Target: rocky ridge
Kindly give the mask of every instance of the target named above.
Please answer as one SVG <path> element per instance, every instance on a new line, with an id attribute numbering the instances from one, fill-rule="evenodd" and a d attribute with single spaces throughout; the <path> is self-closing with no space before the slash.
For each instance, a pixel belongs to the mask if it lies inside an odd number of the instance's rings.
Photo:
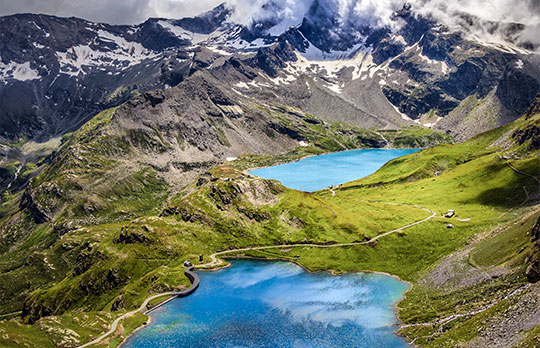
<path id="1" fill-rule="evenodd" d="M 107 108 L 119 105 L 135 94 L 174 86 L 196 71 L 217 68 L 225 61 L 234 64 L 239 61 L 254 60 L 255 71 L 250 72 L 249 81 L 228 80 L 233 90 L 265 100 L 268 95 L 267 88 L 280 97 L 292 99 L 291 105 L 304 107 L 306 112 L 328 115 L 327 119 L 343 121 L 364 127 L 391 128 L 413 123 L 448 131 L 463 139 L 517 118 L 533 100 L 540 87 L 540 57 L 525 48 L 472 41 L 462 33 L 454 32 L 430 19 L 418 16 L 409 5 L 394 14 L 393 20 L 403 24 L 398 31 L 339 18 L 332 1 L 314 1 L 301 22 L 290 28 L 277 30 L 284 25 L 278 19 L 269 19 L 244 26 L 232 22 L 234 9 L 224 4 L 197 17 L 176 20 L 150 19 L 138 26 L 117 26 L 95 23 L 73 18 L 62 18 L 40 15 L 15 15 L 1 18 L 0 54 L 0 123 L 4 140 L 20 138 L 44 140 L 77 129 L 92 116 Z"/>

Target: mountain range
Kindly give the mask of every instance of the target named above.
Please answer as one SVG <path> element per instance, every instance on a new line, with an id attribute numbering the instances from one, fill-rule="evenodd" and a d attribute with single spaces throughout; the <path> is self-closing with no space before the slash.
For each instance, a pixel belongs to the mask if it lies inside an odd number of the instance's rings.
<path id="1" fill-rule="evenodd" d="M 523 23 L 487 21 L 467 13 L 456 13 L 460 28 L 442 22 L 408 3 L 385 15 L 358 10 L 354 0 L 345 9 L 338 0 L 314 0 L 291 15 L 280 1 L 266 1 L 255 15 L 245 16 L 242 8 L 226 3 L 198 16 L 178 19 L 151 18 L 139 25 L 114 25 L 39 14 L 16 14 L 0 18 L 0 347 L 76 347 L 104 333 L 113 319 L 140 306 L 148 295 L 177 289 L 187 284 L 182 261 L 237 247 L 296 244 L 325 245 L 368 241 L 382 230 L 392 230 L 422 216 L 410 208 L 427 207 L 438 215 L 430 222 L 343 252 L 303 248 L 241 253 L 236 256 L 292 260 L 313 271 L 328 270 L 339 272 L 369 270 L 391 273 L 413 284 L 397 310 L 402 323 L 400 334 L 425 347 L 534 347 L 540 328 L 538 307 L 540 202 L 540 57 L 538 44 L 522 39 L 530 28 Z M 312 155 L 361 148 L 425 148 L 419 153 L 391 161 L 370 177 L 313 194 L 292 190 L 275 181 L 252 177 L 245 170 L 297 160 Z M 125 321 L 122 331 L 104 343 L 114 348 L 148 317 L 138 314 Z M 444 215 L 450 208 L 459 212 L 450 227 Z M 495 41 L 474 34 L 475 26 L 485 29 Z"/>
<path id="2" fill-rule="evenodd" d="M 260 98 L 263 91 L 270 100 L 279 100 L 323 118 L 342 120 L 364 127 L 393 128 L 414 122 L 451 133 L 461 139 L 515 119 L 530 105 L 540 87 L 539 59 L 533 44 L 491 43 L 471 40 L 463 33 L 453 31 L 431 19 L 417 15 L 408 4 L 392 15 L 391 22 L 398 26 L 372 26 L 338 14 L 333 1 L 314 1 L 300 23 L 293 23 L 277 16 L 255 20 L 247 25 L 232 23 L 234 9 L 224 4 L 200 16 L 178 20 L 150 19 L 137 26 L 117 26 L 90 22 L 79 19 L 27 14 L 0 18 L 0 74 L 0 136 L 6 140 L 25 139 L 43 141 L 75 130 L 100 111 L 121 104 L 135 94 L 175 86 L 199 70 L 214 74 L 232 64 L 247 66 L 253 71 L 242 77 L 230 75 L 220 77 L 241 94 Z M 509 37 L 525 28 L 518 23 L 502 23 L 503 31 Z M 298 88 L 312 83 L 313 89 Z M 271 1 L 265 11 L 272 14 Z M 468 21 L 481 20 L 469 16 Z"/>

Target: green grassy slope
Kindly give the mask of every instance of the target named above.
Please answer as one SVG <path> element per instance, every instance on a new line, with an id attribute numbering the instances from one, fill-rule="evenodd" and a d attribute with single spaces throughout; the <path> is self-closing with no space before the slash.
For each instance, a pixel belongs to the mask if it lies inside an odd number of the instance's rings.
<path id="1" fill-rule="evenodd" d="M 502 298 L 526 282 L 525 271 L 526 261 L 534 251 L 530 239 L 530 231 L 540 212 L 539 182 L 532 177 L 540 178 L 539 137 L 520 138 L 520 134 L 532 132 L 540 123 L 540 115 L 536 114 L 527 119 L 523 118 L 510 125 L 478 136 L 463 144 L 439 146 L 392 161 L 371 177 L 337 187 L 335 197 L 327 190 L 315 194 L 323 201 L 329 203 L 337 201 L 351 208 L 365 200 L 398 202 L 421 205 L 438 212 L 441 217 L 378 241 L 378 246 L 361 246 L 336 249 L 294 248 L 285 252 L 279 250 L 248 252 L 246 256 L 288 259 L 298 262 L 312 270 L 333 270 L 337 272 L 364 270 L 385 271 L 413 282 L 414 286 L 399 307 L 400 318 L 405 324 L 431 322 L 455 314 L 477 309 Z M 457 320 L 454 327 L 448 324 L 443 334 L 435 334 L 440 327 L 436 325 L 404 329 L 402 333 L 420 344 L 436 347 L 453 346 L 466 343 L 475 337 L 480 325 L 477 318 Z M 516 306 L 507 301 L 479 316 L 488 317 Z M 457 215 L 450 220 L 441 216 L 449 209 L 456 210 Z M 525 347 L 533 332 L 524 339 Z M 440 283 L 431 284 L 437 277 L 441 278 Z M 446 228 L 451 223 L 455 228 Z"/>
<path id="2" fill-rule="evenodd" d="M 40 299 L 48 308 L 36 310 L 35 317 L 61 312 L 82 303 L 79 297 L 66 301 L 74 294 L 63 287 L 77 287 L 70 272 L 82 262 L 77 257 L 88 248 L 87 243 L 97 243 L 91 234 L 95 229 L 109 231 L 110 223 L 120 228 L 141 217 L 158 215 L 173 194 L 196 177 L 196 173 L 215 165 L 215 161 L 193 163 L 179 169 L 164 169 L 162 154 L 171 152 L 171 140 L 161 131 L 146 127 L 126 129 L 122 123 L 130 112 L 129 106 L 121 106 L 122 110 L 115 108 L 103 111 L 74 133 L 63 137 L 63 145 L 36 170 L 30 183 L 23 192 L 5 192 L 0 210 L 0 314 L 22 309 L 23 301 Z M 267 141 L 280 141 L 285 134 L 309 142 L 309 147 L 299 146 L 284 156 L 245 155 L 240 162 L 247 166 L 254 160 L 276 162 L 299 158 L 306 155 L 370 146 L 382 146 L 383 140 L 378 132 L 340 124 L 326 123 L 296 109 L 280 105 L 259 105 L 252 102 L 243 106 L 250 118 L 267 126 Z M 90 260 L 107 268 L 97 268 L 101 271 L 121 272 L 124 276 L 120 282 L 113 280 L 116 291 L 133 276 L 141 276 L 139 266 L 134 267 L 129 260 L 121 266 L 105 262 L 117 252 L 99 252 L 99 260 Z M 77 275 L 96 285 L 93 291 L 101 295 L 100 286 L 111 287 L 102 283 L 97 272 Z M 432 131 L 422 134 L 421 142 L 452 141 Z M 220 221 L 222 231 L 235 226 L 224 217 Z M 255 239 L 247 231 L 244 243 L 251 243 Z M 169 255 L 165 254 L 157 264 L 168 264 Z M 55 294 L 53 300 L 45 299 L 43 293 Z M 219 132 L 222 144 L 228 142 L 224 133 Z M 146 271 L 155 268 L 155 262 L 142 268 Z M 200 243 L 197 238 L 179 244 Z M 88 301 L 86 306 L 93 309 L 94 302 Z M 279 224 L 262 231 L 277 229 Z M 242 243 L 240 237 L 231 242 Z M 21 172 L 24 178 L 26 171 L 22 167 Z M 84 265 L 84 272 L 92 265 Z M 184 228 L 200 229 L 190 225 Z M 17 166 L 9 164 L 12 171 Z M 76 242 L 70 241 L 77 236 Z M 127 271 L 136 268 L 136 272 Z M 36 294 L 29 294 L 38 289 Z"/>
<path id="3" fill-rule="evenodd" d="M 39 290 L 21 295 L 25 300 L 24 321 L 33 325 L 21 325 L 21 319 L 0 322 L 0 344 L 9 345 L 38 335 L 43 347 L 55 342 L 53 330 L 42 329 L 51 317 L 58 318 L 56 328 L 62 328 L 82 311 L 92 319 L 88 322 L 77 322 L 76 330 L 86 334 L 74 339 L 83 343 L 100 331 L 91 323 L 112 310 L 115 315 L 136 307 L 149 295 L 188 284 L 181 265 L 184 259 L 196 260 L 201 253 L 205 258 L 216 251 L 232 247 L 301 243 L 334 243 L 359 241 L 427 217 L 427 212 L 411 207 L 386 204 L 392 202 L 423 206 L 439 213 L 440 217 L 383 238 L 369 245 L 330 249 L 307 247 L 274 249 L 243 254 L 249 256 L 291 259 L 313 270 L 333 270 L 337 272 L 367 270 L 389 272 L 412 282 L 414 286 L 400 306 L 400 318 L 407 323 L 421 323 L 476 306 L 494 296 L 502 296 L 514 286 L 524 283 L 523 262 L 513 257 L 515 250 L 531 247 L 524 237 L 525 227 L 514 229 L 505 227 L 538 208 L 538 183 L 532 176 L 540 176 L 539 152 L 534 135 L 527 138 L 528 129 L 538 126 L 540 115 L 536 114 L 504 127 L 478 136 L 463 144 L 439 146 L 390 162 L 370 177 L 337 187 L 335 196 L 328 190 L 310 194 L 287 189 L 277 183 L 248 176 L 232 166 L 224 165 L 213 168 L 162 206 L 167 188 L 151 171 L 128 176 L 125 183 L 120 179 L 120 191 L 103 183 L 100 196 L 79 201 L 59 194 L 51 206 L 61 207 L 55 215 L 61 218 L 94 217 L 75 226 L 60 224 L 55 233 L 50 225 L 37 228 L 22 243 L 29 251 L 18 264 L 6 253 L 0 259 L 4 281 L 37 273 L 44 279 Z M 429 287 L 423 282 L 444 258 L 472 245 L 471 264 L 488 267 L 503 263 L 508 266 L 503 276 L 460 289 L 466 295 L 459 295 L 454 288 Z M 56 180 L 65 180 L 60 187 L 74 186 L 76 191 L 108 175 L 118 164 L 96 151 L 97 158 L 80 159 L 69 146 L 62 163 L 74 163 L 60 179 L 47 170 L 32 185 L 40 184 L 42 194 L 55 192 L 53 185 L 48 192 L 43 187 Z M 84 129 L 72 140 L 87 147 L 108 148 L 100 136 L 83 138 L 94 133 Z M 100 216 L 100 211 L 108 212 L 117 205 L 127 205 L 136 218 Z M 237 168 L 280 160 L 276 158 L 251 156 L 240 160 Z M 430 335 L 430 327 L 403 331 L 411 338 Z M 106 113 L 87 126 L 92 130 L 100 122 L 109 122 Z M 449 209 L 455 209 L 458 215 L 450 220 L 441 216 Z M 488 238 L 497 226 L 506 232 Z M 18 218 L 26 222 L 29 217 L 20 211 Z M 453 341 L 441 337 L 441 344 L 448 345 Z M 21 309 L 5 305 L 4 312 Z M 116 144 L 113 151 L 129 151 Z M 100 168 L 91 165 L 104 160 Z M 431 339 L 420 342 L 435 345 Z"/>

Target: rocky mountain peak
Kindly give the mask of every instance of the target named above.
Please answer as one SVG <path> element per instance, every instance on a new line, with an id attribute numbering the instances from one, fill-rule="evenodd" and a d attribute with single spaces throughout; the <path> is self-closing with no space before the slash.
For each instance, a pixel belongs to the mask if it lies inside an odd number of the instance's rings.
<path id="1" fill-rule="evenodd" d="M 494 101 L 502 116 L 494 124 L 502 124 L 520 115 L 533 99 L 540 85 L 540 64 L 536 54 L 515 46 L 476 41 L 463 31 L 455 30 L 419 13 L 407 3 L 397 11 L 375 14 L 379 9 L 357 1 L 317 0 L 291 4 L 273 0 L 262 5 L 259 12 L 241 19 L 237 8 L 224 3 L 198 16 L 179 19 L 152 18 L 135 26 L 94 23 L 80 19 L 28 14 L 0 17 L 0 137 L 11 140 L 20 137 L 45 139 L 74 130 L 98 112 L 126 101 L 134 94 L 173 87 L 198 70 L 215 68 L 229 62 L 256 68 L 247 73 L 252 81 L 257 77 L 278 87 L 278 96 L 297 80 L 306 88 L 312 80 L 328 95 L 333 104 L 348 104 L 352 108 L 377 117 L 382 112 L 407 121 L 434 127 L 470 96 Z M 496 31 L 506 27 L 509 38 L 525 28 L 517 23 L 492 23 L 489 30 Z M 310 94 L 312 90 L 287 92 L 287 96 Z M 469 16 L 462 20 L 472 26 L 479 19 Z M 259 87 L 253 86 L 240 93 L 249 94 Z M 442 129 L 455 129 L 454 120 Z M 227 76 L 231 83 L 246 83 Z M 375 104 L 366 100 L 379 100 Z M 367 106 L 376 104 L 384 107 Z"/>
<path id="2" fill-rule="evenodd" d="M 217 30 L 223 29 L 227 26 L 227 22 L 230 18 L 234 10 L 226 3 L 223 3 L 213 9 L 195 17 L 187 17 L 174 21 L 172 23 L 192 32 L 202 34 L 210 34 Z"/>

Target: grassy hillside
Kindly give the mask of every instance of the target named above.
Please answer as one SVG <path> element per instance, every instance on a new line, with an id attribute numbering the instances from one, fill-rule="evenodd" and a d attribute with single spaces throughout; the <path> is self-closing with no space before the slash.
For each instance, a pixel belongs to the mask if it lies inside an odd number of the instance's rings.
<path id="1" fill-rule="evenodd" d="M 336 201 L 354 206 L 365 200 L 398 202 L 421 205 L 438 212 L 441 217 L 379 240 L 376 247 L 365 246 L 336 249 L 296 248 L 285 253 L 279 250 L 250 252 L 248 256 L 295 259 L 312 270 L 333 270 L 337 272 L 364 270 L 382 271 L 397 275 L 412 282 L 414 286 L 399 306 L 400 319 L 406 324 L 435 322 L 451 315 L 467 313 L 501 301 L 487 311 L 455 320 L 446 325 L 437 324 L 417 326 L 403 329 L 402 333 L 418 344 L 431 347 L 480 346 L 535 346 L 538 342 L 536 334 L 539 329 L 537 299 L 538 285 L 507 301 L 503 298 L 528 282 L 525 273 L 528 263 L 538 251 L 531 242 L 531 230 L 540 215 L 540 178 L 539 135 L 540 115 L 536 113 L 507 126 L 478 136 L 465 143 L 440 146 L 391 161 L 375 174 L 365 179 L 343 185 L 335 190 L 335 197 L 327 190 L 315 194 L 327 203 Z M 450 219 L 441 216 L 449 209 L 456 209 L 456 216 Z M 504 319 L 510 314 L 514 320 Z"/>
<path id="2" fill-rule="evenodd" d="M 342 185 L 335 190 L 335 197 L 327 190 L 317 193 L 317 197 L 329 205 L 335 202 L 352 209 L 365 201 L 406 203 L 424 206 L 439 213 L 441 217 L 410 229 L 403 233 L 382 239 L 375 249 L 367 247 L 351 248 L 346 253 L 341 250 L 300 250 L 302 263 L 313 269 L 333 269 L 343 271 L 359 269 L 372 269 L 392 273 L 411 281 L 417 279 L 426 268 L 445 255 L 465 246 L 481 232 L 486 232 L 498 225 L 510 223 L 525 213 L 536 208 L 538 200 L 538 183 L 533 178 L 516 172 L 506 162 L 504 156 L 519 156 L 520 160 L 510 160 L 512 165 L 522 171 L 539 176 L 540 161 L 537 150 L 529 151 L 526 144 L 505 151 L 491 145 L 508 132 L 513 132 L 519 123 L 478 136 L 465 144 L 439 146 L 392 161 L 368 178 Z M 457 215 L 452 220 L 441 216 L 449 209 L 456 209 Z M 450 223 L 455 226 L 451 230 L 446 227 Z"/>
<path id="3" fill-rule="evenodd" d="M 124 159 L 138 149 L 131 141 L 127 147 L 103 133 L 114 117 L 114 110 L 101 115 L 74 135 L 48 168 L 30 184 L 25 208 L 9 218 L 2 236 L 13 235 L 14 241 L 5 245 L 0 261 L 3 294 L 20 294 L 10 299 L 3 297 L 3 313 L 23 309 L 23 318 L 0 322 L 0 345 L 5 346 L 71 346 L 87 341 L 106 329 L 103 320 L 137 307 L 148 295 L 188 285 L 181 266 L 184 259 L 197 260 L 201 253 L 205 259 L 214 252 L 232 247 L 303 243 L 326 244 L 360 241 L 428 217 L 428 213 L 422 209 L 390 203 L 401 203 L 425 207 L 439 213 L 438 217 L 367 245 L 338 248 L 292 247 L 245 253 L 241 256 L 291 259 L 313 270 L 333 270 L 337 272 L 368 270 L 392 273 L 415 284 L 398 309 L 404 323 L 427 323 L 457 312 L 463 312 L 504 296 L 525 283 L 525 255 L 534 251 L 525 237 L 538 208 L 538 181 L 540 165 L 538 139 L 539 113 L 534 113 L 509 125 L 478 136 L 463 144 L 437 146 L 390 162 L 370 177 L 343 185 L 332 194 L 329 189 L 310 194 L 287 189 L 276 182 L 252 177 L 241 172 L 243 168 L 295 158 L 303 152 L 290 153 L 286 156 L 247 156 L 229 165 L 220 165 L 208 170 L 174 196 L 169 197 L 169 186 L 153 168 L 126 172 Z M 475 324 L 464 318 L 439 334 L 437 325 L 406 328 L 402 333 L 425 345 L 446 346 L 475 339 L 470 333 Z M 458 273 L 463 258 L 471 269 L 484 275 L 468 281 L 469 267 Z M 124 335 L 144 319 L 136 317 L 125 325 Z M 70 343 L 61 343 L 57 333 L 69 329 Z M 456 209 L 457 215 L 450 220 L 441 216 L 449 209 Z M 31 277 L 35 290 L 31 292 L 27 283 Z M 453 269 L 442 277 L 440 269 Z"/>
<path id="4" fill-rule="evenodd" d="M 219 86 L 210 88 L 208 77 L 195 77 L 187 82 L 188 88 L 142 95 L 119 107 L 103 111 L 74 133 L 65 136 L 60 147 L 45 158 L 35 155 L 28 157 L 24 149 L 42 153 L 43 146 L 28 149 L 28 144 L 19 144 L 18 162 L 4 164 L 10 173 L 20 168 L 19 184 L 4 189 L 0 213 L 0 314 L 22 309 L 25 301 L 43 303 L 46 308 L 31 309 L 34 318 L 65 311 L 83 302 L 67 288 L 77 287 L 78 282 L 73 282 L 72 270 L 82 262 L 86 263 L 78 276 L 93 284 L 98 298 L 106 289 L 115 288 L 111 295 L 117 294 L 133 275 L 137 277 L 156 267 L 154 262 L 132 272 L 133 266 L 130 260 L 120 266 L 106 261 L 118 252 L 93 251 L 90 260 L 79 260 L 80 255 L 87 252 L 88 243 L 97 243 L 93 234 L 101 235 L 100 230 L 111 231 L 110 225 L 120 229 L 145 217 L 158 215 L 171 199 L 205 172 L 227 158 L 231 154 L 240 153 L 243 165 L 282 162 L 307 155 L 347 149 L 388 145 L 379 132 L 341 124 L 330 124 L 292 107 L 274 104 L 261 104 L 241 97 Z M 417 141 L 423 143 L 452 141 L 436 131 L 421 132 Z M 111 280 L 114 285 L 102 284 L 101 273 L 110 271 L 123 274 L 120 280 Z M 105 267 L 90 273 L 91 263 L 97 263 Z M 182 245 L 201 244 L 196 237 L 193 241 L 181 241 Z M 224 217 L 222 230 L 234 225 Z M 86 307 L 96 309 L 94 301 L 86 301 Z M 247 232 L 244 243 L 250 243 L 254 240 Z M 272 155 L 287 150 L 283 156 Z M 240 244 L 240 237 L 231 241 Z M 157 261 L 161 266 L 169 262 Z M 23 167 L 22 160 L 30 161 Z M 163 260 L 171 256 L 164 253 Z"/>

